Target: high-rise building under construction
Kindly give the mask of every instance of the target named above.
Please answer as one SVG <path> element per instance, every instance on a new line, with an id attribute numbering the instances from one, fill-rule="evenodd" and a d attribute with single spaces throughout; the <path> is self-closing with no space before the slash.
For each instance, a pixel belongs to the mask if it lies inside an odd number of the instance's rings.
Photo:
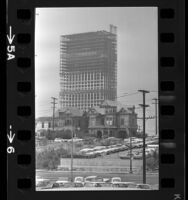
<path id="1" fill-rule="evenodd" d="M 104 31 L 89 32 L 76 34 L 64 35 L 60 36 L 60 93 L 59 97 L 60 103 L 60 108 L 67 107 L 76 107 L 80 109 L 86 110 L 90 107 L 99 105 L 105 100 L 116 100 L 117 94 L 117 34 L 116 27 L 110 24 L 110 31 Z"/>

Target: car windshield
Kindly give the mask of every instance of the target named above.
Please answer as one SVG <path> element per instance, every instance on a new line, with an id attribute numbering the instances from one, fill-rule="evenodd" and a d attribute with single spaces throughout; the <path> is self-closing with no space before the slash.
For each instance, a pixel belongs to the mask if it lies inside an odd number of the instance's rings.
<path id="1" fill-rule="evenodd" d="M 75 181 L 83 181 L 83 178 L 81 177 L 77 177 L 76 176 Z"/>

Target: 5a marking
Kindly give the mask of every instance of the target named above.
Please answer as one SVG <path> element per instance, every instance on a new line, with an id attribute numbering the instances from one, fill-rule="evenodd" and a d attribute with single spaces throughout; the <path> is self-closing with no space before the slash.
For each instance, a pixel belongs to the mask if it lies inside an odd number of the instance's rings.
<path id="1" fill-rule="evenodd" d="M 12 144 L 14 140 L 15 134 L 12 133 L 12 125 L 9 126 L 10 129 L 8 134 L 7 135 L 7 139 L 8 137 L 9 144 L 7 148 L 7 152 L 8 154 L 12 154 L 15 153 L 15 149 Z"/>
<path id="2" fill-rule="evenodd" d="M 10 60 L 15 58 L 15 54 L 14 53 L 16 49 L 15 50 L 15 45 L 12 44 L 15 37 L 15 34 L 12 35 L 12 28 L 10 25 L 9 30 L 9 34 L 7 34 L 8 43 L 9 43 L 7 46 L 7 57 L 8 55 L 7 60 Z"/>

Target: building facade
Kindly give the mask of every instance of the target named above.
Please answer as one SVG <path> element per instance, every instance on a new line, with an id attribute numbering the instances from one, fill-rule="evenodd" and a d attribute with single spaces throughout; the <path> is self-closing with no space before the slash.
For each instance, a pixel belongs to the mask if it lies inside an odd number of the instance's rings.
<path id="1" fill-rule="evenodd" d="M 37 135 L 41 135 L 39 134 L 44 131 L 51 130 L 53 129 L 53 118 L 48 116 L 44 117 L 40 117 L 36 119 L 35 126 L 35 131 Z M 56 129 L 59 125 L 59 120 L 56 116 L 54 119 L 54 129 Z"/>
<path id="2" fill-rule="evenodd" d="M 106 137 L 114 137 L 125 138 L 131 136 L 135 136 L 137 133 L 137 115 L 135 112 L 135 107 L 126 107 L 115 101 L 111 101 L 107 100 L 102 103 L 100 107 L 94 107 L 90 109 L 88 113 L 89 117 L 89 124 L 88 128 L 89 134 L 95 136 L 99 138 Z"/>
<path id="3" fill-rule="evenodd" d="M 62 133 L 68 130 L 68 131 L 72 130 L 77 133 L 82 132 L 82 136 L 83 134 L 88 132 L 88 118 L 87 114 L 83 111 L 78 109 L 79 108 L 71 107 L 67 107 L 65 108 L 60 109 L 55 113 L 54 124 L 54 131 L 62 131 Z M 36 125 L 35 129 L 36 131 L 36 135 L 40 136 L 43 135 L 42 133 L 53 130 L 53 118 L 51 117 L 40 117 L 36 119 Z"/>
<path id="4" fill-rule="evenodd" d="M 125 138 L 132 136 L 136 136 L 137 132 L 137 115 L 135 112 L 135 107 L 126 107 L 120 103 L 115 101 L 105 100 L 100 106 L 96 106 L 91 108 L 86 112 L 74 107 L 66 108 L 59 109 L 56 113 L 54 123 L 54 131 L 62 131 L 62 134 L 67 131 L 73 130 L 78 137 L 92 136 L 100 138 L 110 137 Z M 36 124 L 36 132 L 40 134 L 37 135 L 41 135 L 40 132 L 52 130 L 52 117 L 42 117 L 37 119 Z"/>
<path id="5" fill-rule="evenodd" d="M 99 31 L 68 35 L 64 35 L 60 37 L 60 89 L 59 100 L 60 108 L 69 107 L 76 107 L 80 109 L 88 111 L 89 108 L 100 105 L 104 100 L 115 100 L 117 96 L 117 40 L 116 27 L 110 24 L 110 31 Z"/>

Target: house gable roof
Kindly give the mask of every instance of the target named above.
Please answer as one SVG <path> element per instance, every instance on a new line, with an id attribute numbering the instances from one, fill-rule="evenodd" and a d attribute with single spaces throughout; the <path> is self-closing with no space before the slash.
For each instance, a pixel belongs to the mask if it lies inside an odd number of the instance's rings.
<path id="1" fill-rule="evenodd" d="M 64 107 L 66 108 L 62 108 L 57 111 L 58 113 L 57 112 L 58 116 L 60 112 L 61 113 L 70 114 L 72 116 L 77 117 L 81 117 L 83 115 L 83 111 L 75 107 Z"/>
<path id="2" fill-rule="evenodd" d="M 42 117 L 40 117 L 36 119 L 36 122 L 43 122 L 52 121 L 52 117 L 46 116 Z"/>
<path id="3" fill-rule="evenodd" d="M 107 100 L 105 100 L 101 105 L 101 107 L 116 107 L 117 108 L 117 112 L 121 112 L 120 111 L 122 112 L 124 109 L 124 112 L 129 113 L 130 113 L 130 114 L 135 112 L 133 112 L 134 108 L 135 107 L 130 107 L 126 106 L 121 103 L 117 101 Z"/>
<path id="4" fill-rule="evenodd" d="M 91 113 L 95 114 L 99 114 L 104 115 L 105 113 L 105 109 L 103 108 L 98 107 L 100 106 L 96 106 L 91 108 L 90 108 L 88 112 L 90 113 L 88 114 L 93 114 Z"/>

